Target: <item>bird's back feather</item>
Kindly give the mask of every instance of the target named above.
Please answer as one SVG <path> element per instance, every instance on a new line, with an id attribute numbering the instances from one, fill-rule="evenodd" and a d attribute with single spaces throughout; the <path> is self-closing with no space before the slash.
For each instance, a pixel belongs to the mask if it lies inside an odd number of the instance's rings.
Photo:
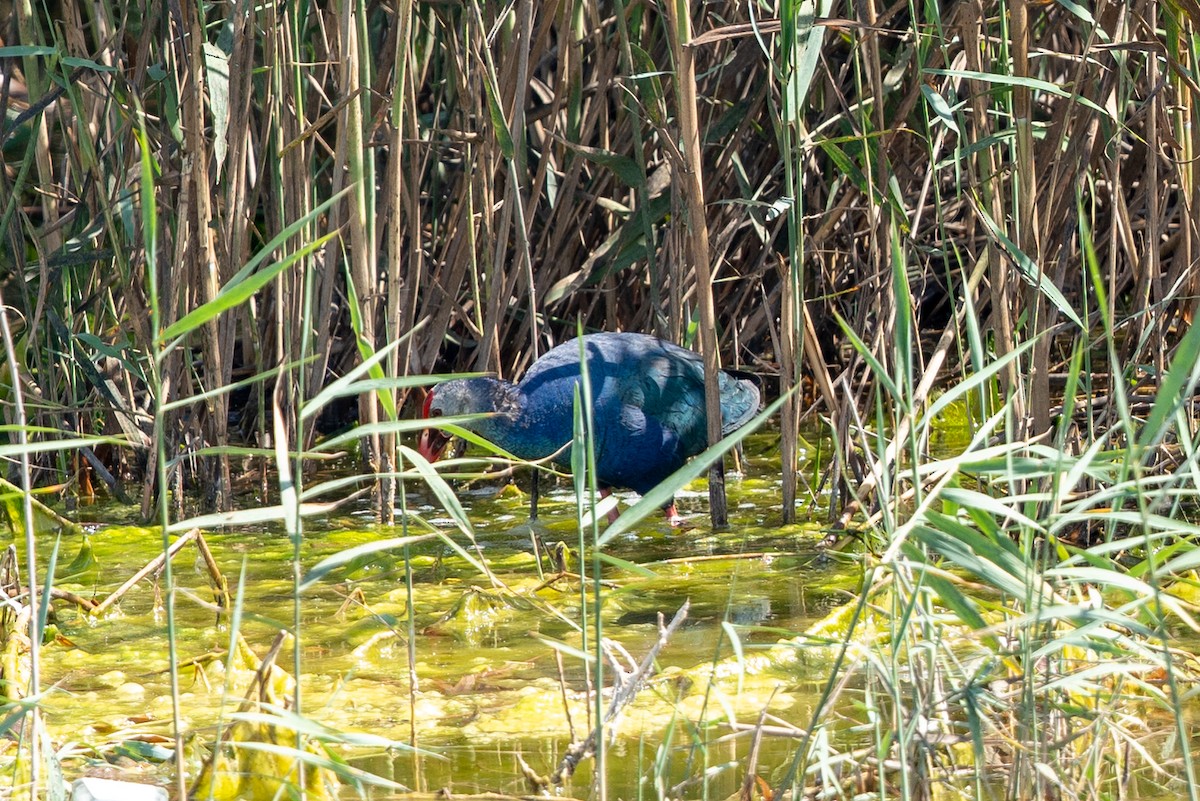
<path id="1" fill-rule="evenodd" d="M 643 495 L 707 446 L 703 361 L 698 354 L 646 335 L 630 333 L 598 333 L 582 338 L 593 398 L 594 440 L 598 477 L 605 484 L 630 487 Z M 532 419 L 537 419 L 544 432 L 549 423 L 561 443 L 571 438 L 573 392 L 580 373 L 580 341 L 575 339 L 551 350 L 535 363 L 518 387 Z M 758 410 L 759 394 L 755 383 L 722 373 L 720 377 L 723 434 L 743 425 Z"/>
<path id="2" fill-rule="evenodd" d="M 707 446 L 703 361 L 698 354 L 646 335 L 631 333 L 598 333 L 564 343 L 539 358 L 516 386 L 485 377 L 447 382 L 435 389 L 431 409 L 438 414 L 489 413 L 466 425 L 514 455 L 531 460 L 551 457 L 568 468 L 574 429 L 574 399 L 577 385 L 581 385 L 581 345 L 592 391 L 593 438 L 599 482 L 605 486 L 628 487 L 643 495 Z M 722 372 L 719 377 L 723 435 L 747 423 L 759 407 L 759 392 L 755 382 Z"/>

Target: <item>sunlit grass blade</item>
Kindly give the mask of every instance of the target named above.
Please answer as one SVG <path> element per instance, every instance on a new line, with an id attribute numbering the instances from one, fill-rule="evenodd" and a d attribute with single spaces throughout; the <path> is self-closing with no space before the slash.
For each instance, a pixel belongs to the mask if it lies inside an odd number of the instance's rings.
<path id="1" fill-rule="evenodd" d="M 610 553 L 602 552 L 599 557 L 601 561 L 609 565 L 632 575 L 648 578 L 655 578 L 659 575 L 651 569 L 641 564 L 617 557 Z"/>
<path id="2" fill-rule="evenodd" d="M 296 505 L 282 505 L 266 506 L 200 515 L 174 522 L 168 526 L 168 532 L 177 533 L 196 528 L 206 529 L 218 527 L 246 527 L 288 520 Z M 298 505 L 299 516 L 310 517 L 328 514 L 339 506 L 338 502 L 330 503 L 303 503 Z"/>
<path id="3" fill-rule="evenodd" d="M 953 385 L 935 399 L 923 416 L 913 427 L 917 430 L 923 430 L 943 412 L 953 404 L 974 391 L 978 390 L 997 377 L 1011 363 L 1019 359 L 1036 345 L 1036 339 L 1030 339 L 1002 356 L 990 361 L 983 367 L 973 372 L 965 379 Z"/>
<path id="4" fill-rule="evenodd" d="M 82 448 L 89 448 L 100 444 L 119 445 L 125 444 L 121 438 L 108 436 L 98 437 L 66 437 L 53 440 L 44 440 L 22 444 L 14 444 L 0 445 L 0 458 L 11 458 L 19 456 L 23 453 L 28 455 L 59 452 Z"/>
<path id="5" fill-rule="evenodd" d="M 167 412 L 211 399 L 223 395 L 228 395 L 239 390 L 248 388 L 273 379 L 277 377 L 277 371 L 270 371 L 217 387 L 183 398 L 178 399 L 162 404 L 163 411 Z M 311 364 L 315 358 L 310 356 L 304 359 L 291 361 L 285 364 L 282 369 L 288 371 Z"/>
<path id="6" fill-rule="evenodd" d="M 398 339 L 377 350 L 352 368 L 343 376 L 325 385 L 323 389 L 302 405 L 300 419 L 305 420 L 318 412 L 335 398 L 358 394 L 362 391 L 371 391 L 395 388 L 407 388 L 436 382 L 445 378 L 438 376 L 399 377 L 390 378 L 376 377 L 366 379 L 362 377 L 379 369 L 379 364 L 398 348 L 406 342 L 407 336 Z M 371 389 L 360 389 L 362 385 Z M 389 384 L 390 381 L 396 381 L 394 385 Z"/>
<path id="7" fill-rule="evenodd" d="M 307 590 L 331 573 L 349 565 L 357 563 L 361 558 L 377 553 L 401 549 L 407 546 L 438 538 L 436 533 L 424 534 L 378 540 L 341 551 L 320 561 L 307 571 L 299 585 L 301 591 Z"/>
<path id="8" fill-rule="evenodd" d="M 478 419 L 480 414 L 444 416 L 429 419 L 414 419 L 387 421 L 371 424 L 363 424 L 321 442 L 314 446 L 313 450 L 318 453 L 331 451 L 368 435 L 391 433 L 401 434 L 433 428 L 439 429 L 513 461 L 520 461 L 517 457 L 504 451 L 475 433 L 464 428 L 458 424 Z"/>
<path id="9" fill-rule="evenodd" d="M 224 312 L 237 307 L 244 303 L 283 271 L 312 255 L 337 234 L 331 233 L 305 245 L 281 260 L 263 269 L 226 284 L 212 300 L 192 310 L 161 333 L 161 339 L 166 343 L 162 355 L 167 354 L 177 346 L 181 338 L 194 331 Z"/>
<path id="10" fill-rule="evenodd" d="M 945 518 L 938 520 L 938 528 L 922 525 L 913 526 L 910 535 L 923 545 L 1002 591 L 1022 600 L 1031 596 L 1039 596 L 1048 600 L 1054 597 L 1052 589 L 1041 580 L 1031 576 L 1023 569 L 1015 571 L 1002 550 L 970 528 L 961 525 L 951 526 Z"/>
<path id="11" fill-rule="evenodd" d="M 474 527 L 455 493 L 427 460 L 416 451 L 406 446 L 399 446 L 398 452 L 413 465 L 414 469 L 422 475 L 428 487 L 449 514 L 459 529 L 470 541 L 478 552 L 478 546 L 475 540 Z M 494 586 L 503 586 L 490 569 L 481 554 L 478 559 L 469 554 L 449 536 L 443 536 L 443 540 L 462 558 L 483 575 L 487 576 Z"/>
<path id="12" fill-rule="evenodd" d="M 241 712 L 230 715 L 233 719 L 273 726 L 279 726 L 295 731 L 301 732 L 318 741 L 342 745 L 402 750 L 409 750 L 409 745 L 404 742 L 365 732 L 341 731 L 306 717 L 296 714 L 294 710 L 284 708 L 274 704 L 263 703 L 258 706 L 265 712 Z M 440 760 L 446 760 L 445 756 L 433 750 L 422 750 L 423 755 Z"/>
<path id="13" fill-rule="evenodd" d="M 307 766 L 326 770 L 333 774 L 350 782 L 382 787 L 407 793 L 409 788 L 390 780 L 348 764 L 341 759 L 271 742 L 241 740 L 228 743 L 231 748 L 245 750 L 263 752 L 303 763 Z M 276 779 L 281 777 L 270 776 L 265 778 Z"/>
<path id="14" fill-rule="evenodd" d="M 1200 325 L 1189 325 L 1173 355 L 1171 363 L 1161 381 L 1153 406 L 1137 439 L 1140 448 L 1149 449 L 1161 441 L 1168 431 L 1168 423 L 1193 390 L 1200 379 Z"/>
<path id="15" fill-rule="evenodd" d="M 1027 283 L 1035 288 L 1050 301 L 1061 314 L 1082 330 L 1088 328 L 1062 292 L 1019 246 L 1011 240 L 985 210 L 980 209 L 979 214 L 993 237 L 1003 246 L 1019 269 L 1018 273 Z"/>
<path id="16" fill-rule="evenodd" d="M 935 68 L 926 68 L 925 72 L 932 75 L 940 75 L 975 80 L 1007 86 L 1019 86 L 1059 96 L 1077 102 L 1091 110 L 1112 120 L 1112 116 L 1090 99 L 1057 84 L 1036 78 L 1002 73 L 981 72 L 968 70 L 955 70 Z"/>

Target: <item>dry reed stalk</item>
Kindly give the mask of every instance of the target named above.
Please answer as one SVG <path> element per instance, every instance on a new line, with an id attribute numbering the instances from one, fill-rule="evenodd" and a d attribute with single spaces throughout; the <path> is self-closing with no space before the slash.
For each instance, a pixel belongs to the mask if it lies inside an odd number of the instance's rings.
<path id="1" fill-rule="evenodd" d="M 203 50 L 204 34 L 199 8 L 189 5 L 182 9 L 186 34 L 180 42 L 177 56 L 185 71 L 181 124 L 184 130 L 183 165 L 188 168 L 183 180 L 181 204 L 191 215 L 183 214 L 179 241 L 187 242 L 185 260 L 189 274 L 188 283 L 197 293 L 193 307 L 213 302 L 224 281 L 234 271 L 221 268 L 217 255 L 214 226 L 220 222 L 214 218 L 210 172 L 215 162 L 206 133 L 205 97 L 206 89 L 206 58 Z M 201 391 L 216 389 L 228 383 L 217 318 L 205 324 L 202 334 L 204 357 Z M 222 394 L 211 397 L 207 403 L 207 414 L 195 413 L 204 420 L 200 437 L 221 448 L 227 444 L 227 397 Z M 231 481 L 228 457 L 223 453 L 217 457 L 216 473 L 207 475 L 209 487 L 216 487 L 216 507 L 222 511 L 230 508 Z"/>
<path id="2" fill-rule="evenodd" d="M 347 101 L 338 117 L 338 128 L 336 164 L 339 172 L 344 171 L 347 184 L 352 187 L 346 210 L 349 238 L 347 254 L 353 290 L 361 309 L 360 348 L 365 356 L 379 345 L 376 334 L 376 319 L 381 304 L 377 288 L 377 256 L 375 246 L 371 196 L 374 192 L 372 156 L 366 147 L 364 99 L 359 87 L 369 84 L 363 78 L 371 57 L 362 50 L 366 45 L 361 38 L 358 5 L 348 5 L 341 8 L 337 19 L 339 80 Z M 374 432 L 363 441 L 363 464 L 379 471 L 381 464 L 381 445 L 379 435 Z M 379 422 L 379 409 L 374 393 L 367 393 L 359 398 L 359 420 L 369 426 Z"/>
<path id="3" fill-rule="evenodd" d="M 994 332 L 997 355 L 1002 357 L 1011 351 L 1017 344 L 1015 282 L 995 240 L 985 234 L 986 224 L 980 217 L 985 214 L 997 222 L 1004 220 L 1002 188 L 999 184 L 999 167 L 994 148 L 984 148 L 967 162 L 972 185 L 978 188 L 981 198 L 979 206 L 972 204 L 976 236 L 983 241 L 989 271 L 990 327 Z M 961 6 L 965 65 L 967 70 L 976 74 L 986 72 L 983 32 L 981 28 L 985 21 L 980 3 Z M 982 141 L 994 135 L 987 101 L 988 87 L 982 81 L 972 80 L 967 83 L 971 99 L 972 141 Z M 1017 365 L 1013 363 L 1002 374 L 1002 384 L 1005 395 L 1014 404 L 1013 412 L 1016 419 L 1024 419 L 1027 407 Z"/>
<path id="4" fill-rule="evenodd" d="M 705 403 L 709 446 L 721 440 L 722 419 L 718 381 L 720 361 L 717 345 L 716 314 L 714 305 L 708 234 L 696 88 L 696 71 L 690 6 L 686 0 L 680 0 L 666 5 L 672 28 L 672 48 L 676 63 L 676 87 L 678 120 L 681 151 L 680 171 L 686 197 L 686 254 L 694 272 L 700 320 L 700 340 L 705 372 Z M 728 522 L 725 492 L 723 459 L 717 458 L 709 471 L 710 516 L 714 527 L 724 527 Z"/>
<path id="5" fill-rule="evenodd" d="M 1162 282 L 1160 252 L 1163 241 L 1163 234 L 1160 210 L 1160 193 L 1162 189 L 1159 175 L 1160 153 L 1156 145 L 1148 148 L 1144 179 L 1146 207 L 1145 222 L 1145 253 L 1144 274 L 1139 292 L 1147 309 L 1155 308 L 1165 300 Z M 1146 129 L 1146 142 L 1159 143 L 1159 117 L 1158 92 L 1153 92 L 1147 100 Z M 1152 315 L 1147 322 L 1154 340 L 1161 341 L 1171 316 L 1166 309 L 1160 309 L 1160 313 Z M 1157 36 L 1158 3 L 1147 3 L 1143 8 L 1145 26 L 1150 37 Z M 1146 65 L 1148 86 L 1159 87 L 1159 60 L 1151 57 Z M 1156 348 L 1152 353 L 1154 367 L 1157 375 L 1163 375 L 1166 367 L 1166 349 Z"/>
<path id="6" fill-rule="evenodd" d="M 1037 178 L 1033 141 L 1032 94 L 1028 86 L 1019 82 L 1030 77 L 1029 53 L 1030 39 L 1028 8 L 1025 0 L 1015 0 L 1010 4 L 1011 12 L 1010 23 L 1012 70 L 1017 83 L 1012 87 L 1012 110 L 1015 133 L 1015 152 L 1014 159 L 1015 181 L 1012 191 L 1016 196 L 1017 214 L 1015 241 L 1022 252 L 1032 259 L 1039 272 L 1035 280 L 1047 280 L 1043 265 L 1038 209 L 1036 196 Z M 1029 428 L 1019 429 L 1019 436 L 1036 436 L 1048 431 L 1050 426 L 1049 361 L 1051 337 L 1041 337 L 1031 356 L 1029 370 Z M 1026 284 L 1024 294 L 1024 311 L 1030 316 L 1026 336 L 1040 336 L 1040 329 L 1046 326 L 1049 307 L 1044 295 L 1035 285 Z"/>
<path id="7" fill-rule="evenodd" d="M 420 219 L 416 198 L 415 169 L 416 157 L 405 150 L 404 141 L 406 134 L 415 142 L 415 109 L 412 108 L 411 75 L 409 68 L 413 6 L 411 0 L 405 0 L 397 9 L 397 25 L 392 28 L 392 61 L 401 91 L 393 95 L 391 106 L 391 147 L 384 181 L 385 213 L 390 222 L 387 228 L 388 245 L 385 250 L 390 261 L 386 282 L 384 332 L 388 341 L 394 341 L 413 326 L 413 300 L 423 272 L 423 264 L 419 247 L 404 248 L 406 235 L 415 244 L 419 239 Z M 390 475 L 398 464 L 397 438 L 394 432 L 387 432 L 382 439 L 382 472 L 388 476 L 383 482 L 380 508 L 382 524 L 393 525 L 396 499 L 396 481 Z M 403 357 L 397 349 L 386 358 L 386 375 L 393 376 L 407 374 L 411 361 L 411 348 L 405 348 Z M 401 260 L 407 261 L 407 282 L 401 280 Z M 393 409 L 399 400 L 395 391 L 389 391 Z M 407 166 L 409 181 L 404 181 Z"/>
<path id="8" fill-rule="evenodd" d="M 797 297 L 799 286 L 798 268 L 791 262 L 786 262 L 781 258 L 778 264 L 781 281 L 779 334 L 780 392 L 787 397 L 781 410 L 782 510 L 781 520 L 784 525 L 795 523 L 796 518 L 796 506 L 799 408 L 803 400 L 790 393 L 799 381 L 798 373 L 800 362 L 797 352 L 797 344 L 802 354 L 804 347 L 803 340 L 796 342 L 796 334 L 798 330 L 796 308 L 801 299 Z"/>

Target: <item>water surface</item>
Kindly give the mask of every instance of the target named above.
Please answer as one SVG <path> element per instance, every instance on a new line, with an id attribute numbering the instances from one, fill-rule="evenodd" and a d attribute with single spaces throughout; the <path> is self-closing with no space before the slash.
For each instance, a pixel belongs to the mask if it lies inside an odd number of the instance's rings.
<path id="1" fill-rule="evenodd" d="M 301 597 L 300 672 L 304 715 L 338 730 L 370 733 L 419 746 L 432 756 L 371 749 L 344 752 L 353 763 L 415 790 L 530 793 L 521 763 L 543 777 L 553 772 L 571 743 L 586 737 L 592 710 L 583 661 L 569 651 L 584 645 L 578 626 L 585 606 L 595 644 L 595 587 L 568 576 L 546 586 L 553 567 L 547 557 L 539 570 L 533 554 L 533 536 L 551 550 L 560 540 L 569 548 L 568 569 L 579 571 L 575 501 L 568 485 L 544 486 L 539 521 L 529 523 L 526 496 L 485 482 L 459 488 L 474 525 L 479 549 L 499 587 L 438 540 L 412 546 L 416 690 L 410 684 L 404 552 L 379 552 L 335 572 Z M 847 571 L 821 556 L 819 525 L 778 527 L 778 458 L 751 456 L 744 477 L 729 478 L 730 528 L 714 534 L 706 521 L 707 493 L 702 481 L 680 494 L 680 509 L 695 526 L 680 533 L 656 516 L 607 546 L 607 554 L 642 566 L 651 576 L 606 566 L 599 610 L 602 632 L 638 662 L 658 637 L 659 614 L 669 618 L 687 601 L 689 618 L 662 649 L 648 681 L 612 727 L 608 777 L 613 798 L 652 797 L 655 781 L 685 797 L 723 797 L 739 790 L 751 737 L 741 730 L 764 719 L 778 726 L 807 726 L 824 667 L 777 644 L 846 600 Z M 68 775 L 102 759 L 131 770 L 166 774 L 155 762 L 172 720 L 161 594 L 146 580 L 101 620 L 90 618 L 67 604 L 55 605 L 60 640 L 44 650 L 44 682 L 54 686 L 44 706 L 55 742 L 73 741 L 81 759 L 66 759 Z M 206 532 L 206 540 L 240 601 L 238 619 L 217 616 L 203 563 L 190 548 L 175 560 L 179 659 L 193 662 L 181 672 L 183 724 L 199 743 L 211 741 L 217 720 L 235 710 L 253 664 L 227 673 L 225 652 L 235 627 L 259 658 L 293 618 L 292 545 L 279 530 Z M 161 550 L 157 531 L 106 524 L 89 536 L 96 567 L 60 586 L 88 597 L 103 597 Z M 305 525 L 304 570 L 338 551 L 401 534 L 372 524 L 370 510 L 357 507 Z M 796 742 L 775 736 L 760 748 L 759 772 L 768 778 L 788 762 Z M 454 529 L 431 495 L 411 486 L 408 497 L 412 512 L 449 530 Z M 566 794 L 588 796 L 592 762 L 585 759 Z M 291 673 L 296 659 L 289 645 L 277 663 Z M 79 543 L 63 542 L 61 561 L 69 561 Z M 770 436 L 751 442 L 749 450 L 770 448 Z"/>

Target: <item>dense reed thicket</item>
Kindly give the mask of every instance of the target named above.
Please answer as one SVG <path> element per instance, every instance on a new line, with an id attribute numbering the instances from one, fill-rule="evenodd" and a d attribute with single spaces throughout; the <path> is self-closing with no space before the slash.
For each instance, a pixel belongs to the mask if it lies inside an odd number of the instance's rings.
<path id="1" fill-rule="evenodd" d="M 1192 327 L 1199 287 L 1197 3 L 1193 0 L 858 2 L 571 2 L 141 3 L 0 0 L 0 292 L 12 333 L 0 387 L 9 440 L 0 455 L 40 458 L 36 481 L 86 495 L 98 476 L 150 509 L 157 494 L 166 550 L 171 529 L 162 487 L 225 508 L 253 475 L 279 490 L 278 515 L 297 536 L 303 495 L 292 478 L 319 435 L 359 422 L 365 464 L 386 475 L 394 466 L 413 375 L 471 369 L 518 375 L 540 353 L 582 327 L 649 331 L 778 380 L 782 406 L 783 521 L 797 511 L 797 430 L 814 409 L 836 447 L 820 507 L 866 521 L 861 600 L 847 612 L 828 682 L 793 758 L 771 780 L 778 793 L 875 791 L 922 799 L 943 785 L 977 798 L 1000 786 L 1013 798 L 1121 797 L 1139 782 L 1200 798 L 1185 707 L 1195 664 L 1174 648 L 1174 631 L 1197 626 L 1186 592 L 1197 565 L 1195 407 L 1200 330 Z M 870 755 L 838 749 L 839 701 L 854 685 L 861 726 L 877 735 Z M 929 452 L 952 400 L 970 417 L 963 451 L 939 461 Z M 589 542 L 597 610 L 601 546 L 632 525 L 633 514 Z M 178 674 L 169 561 L 165 577 L 172 682 Z M 295 536 L 295 633 L 300 633 L 301 537 Z M 38 666 L 37 589 L 32 590 L 31 665 Z M 1125 717 L 1140 703 L 1158 716 Z"/>
<path id="2" fill-rule="evenodd" d="M 648 331 L 680 342 L 693 340 L 701 300 L 712 286 L 723 359 L 790 380 L 798 367 L 813 375 L 841 433 L 872 393 L 863 357 L 847 347 L 838 317 L 889 367 L 897 314 L 912 315 L 920 333 L 910 354 L 924 378 L 967 371 L 963 309 L 983 314 L 986 346 L 1001 356 L 1028 340 L 1037 343 L 1000 376 L 1021 428 L 1036 435 L 1050 426 L 1053 377 L 1074 342 L 1085 342 L 1103 310 L 1117 319 L 1125 360 L 1153 384 L 1176 333 L 1190 320 L 1195 289 L 1194 11 L 1190 3 L 895 3 L 709 3 L 694 9 L 694 41 L 654 3 L 366 4 L 28 4 L 6 3 L 3 58 L 2 289 L 18 334 L 17 379 L 35 406 L 36 422 L 56 431 L 120 433 L 128 443 L 104 465 L 140 478 L 145 467 L 152 404 L 185 401 L 167 416 L 168 453 L 208 449 L 204 458 L 179 463 L 189 485 L 229 504 L 229 442 L 268 443 L 271 371 L 286 364 L 292 405 L 391 340 L 413 334 L 381 367 L 389 375 L 472 368 L 514 374 L 575 326 Z M 224 293 L 228 308 L 193 328 L 164 365 L 160 398 L 148 380 L 151 269 L 166 328 Z M 696 125 L 709 263 L 699 272 L 687 240 L 690 156 L 680 126 L 690 116 Z M 685 52 L 695 65 L 695 113 L 682 117 L 677 62 Z M 260 253 L 258 267 L 300 253 L 292 266 L 250 290 L 244 266 Z M 156 260 L 148 263 L 141 208 L 159 213 Z M 366 398 L 328 425 L 379 419 L 377 403 Z M 1082 225 L 1094 239 L 1100 276 L 1083 269 Z M 91 469 L 82 459 L 49 465 L 60 481 Z M 140 183 L 141 130 L 154 180 Z M 255 375 L 268 378 L 227 395 L 214 391 Z M 907 272 L 903 287 L 891 279 L 895 262 Z M 1097 277 L 1111 308 L 1098 309 Z"/>

